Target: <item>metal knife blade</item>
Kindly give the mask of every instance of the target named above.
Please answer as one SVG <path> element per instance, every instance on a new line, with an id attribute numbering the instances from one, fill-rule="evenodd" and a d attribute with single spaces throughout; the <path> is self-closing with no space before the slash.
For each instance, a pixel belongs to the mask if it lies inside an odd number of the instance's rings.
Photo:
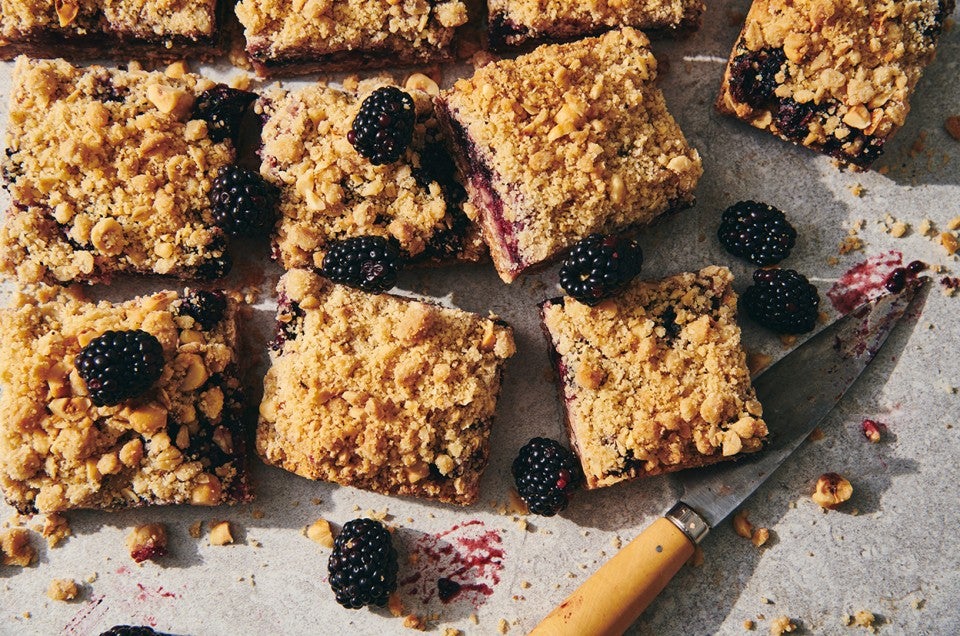
<path id="1" fill-rule="evenodd" d="M 856 309 L 820 332 L 760 375 L 753 383 L 764 410 L 764 418 L 771 430 L 768 445 L 754 456 L 735 462 L 694 471 L 683 471 L 676 476 L 684 491 L 679 501 L 699 513 L 710 527 L 714 527 L 732 512 L 767 479 L 829 413 L 873 359 L 918 292 L 929 279 L 921 278 L 909 282 L 901 292 L 885 295 Z"/>

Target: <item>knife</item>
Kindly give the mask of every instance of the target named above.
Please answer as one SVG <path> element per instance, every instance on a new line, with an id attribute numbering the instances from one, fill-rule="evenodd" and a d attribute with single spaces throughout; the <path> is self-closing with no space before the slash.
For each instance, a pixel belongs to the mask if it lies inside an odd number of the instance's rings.
<path id="1" fill-rule="evenodd" d="M 814 430 L 871 362 L 916 295 L 929 279 L 919 278 L 908 282 L 901 292 L 887 294 L 857 308 L 817 334 L 757 378 L 754 385 L 771 431 L 766 449 L 740 461 L 676 473 L 684 491 L 678 502 L 590 577 L 534 629 L 530 636 L 602 636 L 623 634 L 692 555 L 696 544 L 750 496 Z"/>

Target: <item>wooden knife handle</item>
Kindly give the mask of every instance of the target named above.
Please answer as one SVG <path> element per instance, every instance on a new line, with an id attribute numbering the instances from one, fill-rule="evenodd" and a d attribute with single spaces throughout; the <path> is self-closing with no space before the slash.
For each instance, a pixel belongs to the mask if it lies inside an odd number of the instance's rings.
<path id="1" fill-rule="evenodd" d="M 694 552 L 694 543 L 672 522 L 665 518 L 659 518 L 590 577 L 532 631 L 530 636 L 619 636 L 629 627 L 667 584 Z"/>

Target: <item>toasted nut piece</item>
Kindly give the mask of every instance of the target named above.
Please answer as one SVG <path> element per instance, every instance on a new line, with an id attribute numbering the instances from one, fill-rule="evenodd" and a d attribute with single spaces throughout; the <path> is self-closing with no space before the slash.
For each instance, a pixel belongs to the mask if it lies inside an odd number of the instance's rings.
<path id="1" fill-rule="evenodd" d="M 439 96 L 439 86 L 433 79 L 421 73 L 414 73 L 408 77 L 405 83 L 406 90 L 420 90 L 433 97 Z"/>
<path id="2" fill-rule="evenodd" d="M 167 423 L 167 410 L 161 406 L 152 402 L 140 406 L 128 412 L 127 416 L 132 428 L 139 433 L 146 435 L 152 435 L 165 428 Z"/>
<path id="3" fill-rule="evenodd" d="M 73 23 L 78 14 L 79 4 L 76 0 L 55 0 L 54 4 L 60 27 L 65 27 Z"/>
<path id="4" fill-rule="evenodd" d="M 127 537 L 126 542 L 132 558 L 138 563 L 148 559 L 152 560 L 164 556 L 167 552 L 167 537 L 165 525 L 158 523 L 154 523 L 136 526 Z"/>
<path id="5" fill-rule="evenodd" d="M 763 546 L 769 539 L 770 535 L 770 531 L 766 528 L 758 528 L 755 529 L 751 538 L 752 543 L 757 547 Z"/>
<path id="6" fill-rule="evenodd" d="M 878 443 L 881 438 L 881 429 L 878 423 L 869 419 L 865 419 L 862 423 L 862 431 L 867 440 L 873 443 Z"/>
<path id="7" fill-rule="evenodd" d="M 123 252 L 125 245 L 122 226 L 114 218 L 103 218 L 96 223 L 91 230 L 90 240 L 95 248 L 107 256 L 116 256 Z"/>
<path id="8" fill-rule="evenodd" d="M 185 91 L 159 84 L 152 84 L 147 87 L 147 98 L 161 112 L 165 114 L 170 114 L 179 119 L 186 115 L 193 105 L 194 97 Z"/>
<path id="9" fill-rule="evenodd" d="M 221 503 L 222 486 L 219 479 L 212 475 L 206 474 L 197 477 L 198 485 L 193 491 L 191 495 L 191 503 L 198 505 L 216 505 Z"/>
<path id="10" fill-rule="evenodd" d="M 179 387 L 183 391 L 192 391 L 202 386 L 209 377 L 209 373 L 200 356 L 196 354 L 179 354 L 174 365 L 178 368 L 186 368 L 186 374 Z"/>
<path id="11" fill-rule="evenodd" d="M 753 526 L 747 518 L 749 514 L 747 510 L 740 510 L 735 515 L 733 519 L 733 526 L 736 533 L 740 536 L 747 539 L 751 539 L 753 535 Z"/>
<path id="12" fill-rule="evenodd" d="M 121 448 L 118 455 L 121 462 L 128 467 L 133 467 L 139 464 L 143 456 L 143 444 L 141 439 L 137 438 L 129 441 Z"/>
<path id="13" fill-rule="evenodd" d="M 214 522 L 211 527 L 209 536 L 211 545 L 217 546 L 221 546 L 233 543 L 234 541 L 231 532 L 229 521 L 221 521 L 219 522 Z"/>
<path id="14" fill-rule="evenodd" d="M 812 499 L 822 507 L 832 509 L 849 500 L 853 492 L 853 487 L 849 481 L 837 473 L 826 473 L 821 475 L 816 484 Z"/>
<path id="15" fill-rule="evenodd" d="M 305 529 L 305 533 L 308 538 L 326 548 L 333 548 L 334 541 L 329 522 L 321 517 Z"/>

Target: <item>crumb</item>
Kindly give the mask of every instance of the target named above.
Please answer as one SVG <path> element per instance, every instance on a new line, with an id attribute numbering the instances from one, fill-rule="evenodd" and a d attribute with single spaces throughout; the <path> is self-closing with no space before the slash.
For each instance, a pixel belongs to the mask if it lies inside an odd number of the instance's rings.
<path id="1" fill-rule="evenodd" d="M 761 527 L 762 528 L 756 528 L 753 533 L 751 538 L 751 542 L 757 547 L 761 547 L 766 544 L 770 537 L 770 533 L 769 529 Z"/>
<path id="2" fill-rule="evenodd" d="M 735 514 L 732 521 L 734 529 L 737 535 L 747 539 L 751 538 L 753 531 L 753 527 L 748 518 L 749 511 L 742 509 Z"/>
<path id="3" fill-rule="evenodd" d="M 468 618 L 470 622 L 476 625 L 479 624 L 479 619 L 477 614 L 475 613 L 471 613 Z"/>
<path id="4" fill-rule="evenodd" d="M 323 518 L 319 518 L 309 526 L 304 529 L 304 534 L 313 541 L 326 548 L 332 548 L 334 544 L 334 540 L 332 534 L 329 522 Z"/>
<path id="5" fill-rule="evenodd" d="M 788 616 L 780 616 L 772 620 L 770 627 L 770 632 L 771 636 L 780 636 L 785 633 L 796 631 L 797 626 Z"/>
<path id="6" fill-rule="evenodd" d="M 865 191 L 863 187 L 859 182 L 850 186 L 849 185 L 849 189 L 853 195 L 853 196 L 858 197 L 862 197 Z"/>
<path id="7" fill-rule="evenodd" d="M 23 618 L 29 620 L 32 616 L 31 612 L 27 611 L 28 612 L 24 612 L 22 615 Z"/>
<path id="8" fill-rule="evenodd" d="M 743 621 L 743 628 L 748 631 L 751 631 L 755 629 L 755 622 L 752 620 L 748 619 Z"/>
<path id="9" fill-rule="evenodd" d="M 757 352 L 755 353 L 749 353 L 747 356 L 747 363 L 748 369 L 751 375 L 755 374 L 769 366 L 773 359 L 772 356 L 763 353 Z"/>
<path id="10" fill-rule="evenodd" d="M 876 618 L 874 614 L 867 610 L 859 610 L 854 614 L 852 625 L 858 627 L 863 627 L 872 633 L 876 633 Z"/>
<path id="11" fill-rule="evenodd" d="M 510 488 L 508 495 L 508 502 L 507 509 L 512 514 L 521 515 L 525 515 L 529 514 L 528 506 L 524 500 L 520 497 L 515 488 Z"/>
<path id="12" fill-rule="evenodd" d="M 960 115 L 953 115 L 947 117 L 944 123 L 944 126 L 949 135 L 955 140 L 960 141 Z"/>
<path id="13" fill-rule="evenodd" d="M 260 509 L 253 509 L 251 513 L 252 518 L 259 520 L 260 519 L 264 519 L 265 515 L 264 511 Z"/>
<path id="14" fill-rule="evenodd" d="M 417 553 L 412 553 L 408 555 L 408 562 L 411 564 L 415 564 L 419 562 L 420 555 Z"/>
<path id="15" fill-rule="evenodd" d="M 808 436 L 807 440 L 813 442 L 822 440 L 825 436 L 823 430 L 818 427 L 815 427 Z"/>
<path id="16" fill-rule="evenodd" d="M 47 590 L 47 595 L 50 599 L 63 602 L 76 599 L 79 594 L 79 590 L 76 582 L 71 579 L 53 579 L 50 584 Z"/>
<path id="17" fill-rule="evenodd" d="M 311 501 L 313 505 L 318 505 L 322 504 L 322 499 L 318 497 L 314 498 L 313 497 Z"/>
<path id="18" fill-rule="evenodd" d="M 95 582 L 98 578 L 98 572 L 94 572 L 92 573 L 86 577 L 85 581 L 89 584 L 91 584 Z"/>
<path id="19" fill-rule="evenodd" d="M 531 587 L 531 583 L 528 581 L 524 580 L 520 582 L 520 587 L 524 589 L 527 589 Z"/>
<path id="20" fill-rule="evenodd" d="M 240 75 L 236 75 L 230 78 L 228 86 L 240 90 L 249 90 L 251 83 L 251 79 L 249 75 L 244 74 Z"/>
<path id="21" fill-rule="evenodd" d="M 925 603 L 925 599 L 920 598 L 916 598 L 911 601 L 911 607 L 917 610 L 922 609 Z"/>
<path id="22" fill-rule="evenodd" d="M 399 592 L 392 592 L 388 598 L 388 609 L 391 615 L 395 617 L 401 617 L 405 612 Z"/>
<path id="23" fill-rule="evenodd" d="M 426 623 L 423 618 L 414 614 L 409 614 L 404 618 L 403 625 L 404 627 L 421 631 L 425 631 L 426 627 Z"/>
<path id="24" fill-rule="evenodd" d="M 458 629 L 448 627 L 444 629 L 443 636 L 462 636 L 463 632 Z"/>
<path id="25" fill-rule="evenodd" d="M 762 604 L 773 604 L 773 601 L 766 597 L 761 597 L 760 601 L 761 601 Z"/>
<path id="26" fill-rule="evenodd" d="M 202 535 L 203 520 L 198 520 L 189 526 L 188 530 L 189 536 L 195 539 L 199 539 Z"/>
<path id="27" fill-rule="evenodd" d="M 14 527 L 0 533 L 0 553 L 2 553 L 2 561 L 3 565 L 10 565 L 24 567 L 28 566 L 32 563 L 36 556 L 36 549 L 31 545 L 30 538 L 30 532 L 24 528 Z"/>
<path id="28" fill-rule="evenodd" d="M 611 540 L 611 544 L 614 548 L 619 549 L 622 547 L 622 540 L 620 536 L 619 535 L 615 535 Z"/>
<path id="29" fill-rule="evenodd" d="M 52 513 L 47 515 L 41 530 L 42 534 L 46 539 L 47 543 L 50 548 L 55 548 L 66 538 L 72 535 L 72 531 L 66 518 L 59 514 Z"/>
<path id="30" fill-rule="evenodd" d="M 212 522 L 209 534 L 210 545 L 217 546 L 221 546 L 234 543 L 229 521 Z"/>
<path id="31" fill-rule="evenodd" d="M 935 227 L 933 222 L 929 219 L 923 219 L 920 223 L 917 230 L 920 235 L 925 236 L 931 236 L 935 234 Z"/>
<path id="32" fill-rule="evenodd" d="M 948 230 L 952 231 L 960 229 L 960 216 L 957 216 L 948 221 L 947 226 Z"/>
<path id="33" fill-rule="evenodd" d="M 851 483 L 847 479 L 836 473 L 825 473 L 819 477 L 812 496 L 813 500 L 824 509 L 832 509 L 849 500 L 853 493 L 853 488 Z"/>
<path id="34" fill-rule="evenodd" d="M 126 544 L 134 561 L 140 563 L 146 560 L 154 560 L 167 554 L 167 538 L 166 527 L 158 522 L 136 526 L 126 538 Z"/>
<path id="35" fill-rule="evenodd" d="M 780 336 L 780 340 L 784 347 L 791 347 L 795 345 L 797 340 L 797 336 L 793 334 L 785 334 Z"/>
<path id="36" fill-rule="evenodd" d="M 384 508 L 382 511 L 368 510 L 366 514 L 370 518 L 381 522 L 385 521 L 392 520 L 393 516 L 389 514 L 388 508 Z"/>
<path id="37" fill-rule="evenodd" d="M 864 436 L 870 443 L 879 443 L 881 440 L 883 425 L 873 420 L 868 419 L 864 419 L 861 425 L 861 429 Z"/>
<path id="38" fill-rule="evenodd" d="M 839 260 L 838 258 L 833 256 L 828 256 L 830 257 L 827 257 L 826 261 L 829 266 L 835 266 L 839 264 Z"/>
<path id="39" fill-rule="evenodd" d="M 942 232 L 939 237 L 942 247 L 946 250 L 947 254 L 952 256 L 957 252 L 960 245 L 956 236 L 950 232 Z"/>
<path id="40" fill-rule="evenodd" d="M 506 634 L 509 630 L 509 622 L 505 619 L 501 618 L 498 623 L 498 632 L 501 634 Z"/>
<path id="41" fill-rule="evenodd" d="M 248 540 L 248 544 L 255 548 L 261 548 L 263 545 L 260 541 L 255 539 Z"/>
<path id="42" fill-rule="evenodd" d="M 522 518 L 515 519 L 515 521 L 519 529 L 525 533 L 528 529 L 528 524 L 527 520 Z"/>

